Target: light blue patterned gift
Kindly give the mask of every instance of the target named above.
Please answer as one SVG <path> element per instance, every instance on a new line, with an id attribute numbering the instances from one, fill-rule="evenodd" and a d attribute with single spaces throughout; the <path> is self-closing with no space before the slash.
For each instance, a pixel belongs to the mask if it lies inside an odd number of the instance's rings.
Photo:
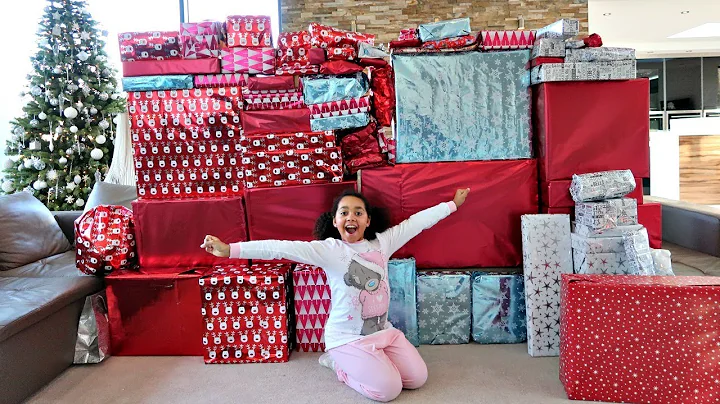
<path id="1" fill-rule="evenodd" d="M 462 36 L 465 36 L 471 34 L 469 18 L 460 18 L 462 19 L 457 19 L 424 24 L 419 25 L 418 32 L 420 39 L 424 42 L 433 41 Z"/>
<path id="2" fill-rule="evenodd" d="M 421 344 L 461 344 L 469 342 L 471 330 L 471 274 L 454 272 L 448 273 L 433 273 L 418 274 L 417 283 L 418 315 L 419 335 Z"/>
<path id="3" fill-rule="evenodd" d="M 463 53 L 402 56 L 398 55 L 392 56 L 396 80 L 397 119 L 396 141 L 397 163 L 514 159 L 531 158 L 531 118 L 530 75 L 526 68 L 530 54 L 529 50 L 501 52 L 471 52 Z"/>
<path id="4" fill-rule="evenodd" d="M 156 76 L 147 76 L 123 77 L 122 80 L 123 90 L 127 92 L 140 91 L 162 90 L 185 89 L 192 89 L 193 87 L 194 80 L 192 75 L 158 75 Z"/>
<path id="5" fill-rule="evenodd" d="M 388 314 L 388 320 L 392 323 L 394 327 L 402 331 L 405 335 L 409 342 L 416 346 L 420 345 L 418 323 L 416 289 L 417 281 L 415 260 L 411 258 L 409 259 L 394 259 L 389 261 L 388 268 L 391 298 Z"/>
<path id="6" fill-rule="evenodd" d="M 362 97 L 366 94 L 369 88 L 366 76 L 362 73 L 352 77 L 336 77 L 309 79 L 303 79 L 303 88 L 304 102 L 308 105 Z"/>
<path id="7" fill-rule="evenodd" d="M 497 274 L 481 272 L 475 272 L 473 276 L 472 295 L 472 335 L 475 342 L 487 344 L 504 343 L 519 343 L 525 341 L 527 336 L 526 321 L 526 314 L 523 275 L 511 274 Z"/>
<path id="8" fill-rule="evenodd" d="M 311 119 L 310 123 L 312 132 L 323 131 L 345 129 L 363 127 L 367 126 L 369 124 L 370 118 L 368 113 L 358 113 L 356 114 L 341 115 L 325 118 Z"/>

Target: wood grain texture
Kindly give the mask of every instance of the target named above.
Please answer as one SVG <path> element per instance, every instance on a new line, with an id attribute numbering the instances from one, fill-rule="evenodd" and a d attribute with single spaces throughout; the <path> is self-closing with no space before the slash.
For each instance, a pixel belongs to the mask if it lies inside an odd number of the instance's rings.
<path id="1" fill-rule="evenodd" d="M 720 134 L 708 136 L 680 136 L 680 199 L 684 201 L 705 204 L 720 204 Z"/>

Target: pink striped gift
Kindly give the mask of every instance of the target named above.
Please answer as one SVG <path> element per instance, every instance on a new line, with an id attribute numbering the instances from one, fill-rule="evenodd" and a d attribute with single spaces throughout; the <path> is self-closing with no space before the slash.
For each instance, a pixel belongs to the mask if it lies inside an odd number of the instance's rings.
<path id="1" fill-rule="evenodd" d="M 194 36 L 181 36 L 181 46 L 183 58 L 188 59 L 217 58 L 220 54 L 220 48 L 221 46 L 220 37 L 216 35 L 196 35 Z"/>
<path id="2" fill-rule="evenodd" d="M 285 92 L 287 93 L 264 94 L 244 94 L 244 100 L 245 110 L 270 110 L 293 109 L 305 108 L 306 106 L 303 101 L 303 96 L 302 92 Z"/>
<path id="3" fill-rule="evenodd" d="M 275 74 L 275 48 L 222 48 L 220 59 L 222 72 L 227 73 L 269 74 Z"/>
<path id="4" fill-rule="evenodd" d="M 224 33 L 223 23 L 216 21 L 201 21 L 203 22 L 185 23 L 181 23 L 180 30 L 180 35 L 183 36 L 212 35 L 214 35 L 222 37 Z"/>
<path id="5" fill-rule="evenodd" d="M 213 87 L 244 86 L 246 83 L 248 78 L 247 74 L 235 73 L 226 73 L 222 74 L 209 74 L 195 75 L 194 82 L 195 87 Z"/>
<path id="6" fill-rule="evenodd" d="M 303 352 L 321 352 L 325 350 L 324 337 L 324 327 L 328 319 L 331 306 L 331 291 L 324 271 L 320 268 L 302 264 L 298 264 L 293 273 L 294 301 L 296 321 L 297 350 Z"/>
<path id="7" fill-rule="evenodd" d="M 369 96 L 368 96 L 346 100 L 342 100 L 310 105 L 311 119 L 316 119 L 325 118 L 342 115 L 356 114 L 359 113 L 368 112 L 370 108 L 370 103 Z"/>
<path id="8" fill-rule="evenodd" d="M 535 39 L 535 31 L 513 30 L 515 31 L 484 31 L 481 31 L 482 42 L 481 47 L 482 50 L 505 50 L 528 49 L 532 49 Z"/>

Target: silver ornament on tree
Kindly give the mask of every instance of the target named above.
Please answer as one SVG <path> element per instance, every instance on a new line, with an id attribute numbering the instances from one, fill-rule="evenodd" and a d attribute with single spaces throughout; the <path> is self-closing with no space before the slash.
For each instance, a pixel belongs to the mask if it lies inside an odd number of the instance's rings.
<path id="1" fill-rule="evenodd" d="M 98 123 L 100 124 L 98 124 L 101 129 L 105 130 L 109 128 L 110 124 L 107 120 L 103 119 L 103 120 Z"/>
<path id="2" fill-rule="evenodd" d="M 49 101 L 52 106 L 58 106 L 59 104 L 59 100 L 56 98 L 51 98 Z"/>
<path id="3" fill-rule="evenodd" d="M 36 170 L 40 171 L 45 169 L 46 167 L 46 163 L 43 161 L 38 159 L 33 162 L 33 166 Z"/>
<path id="4" fill-rule="evenodd" d="M 104 101 L 108 100 L 109 97 L 108 93 L 104 92 L 103 92 L 99 94 L 99 98 Z"/>
<path id="5" fill-rule="evenodd" d="M 62 166 L 66 165 L 68 161 L 66 157 L 61 157 L 60 159 L 59 157 L 58 163 Z"/>
<path id="6" fill-rule="evenodd" d="M 71 93 L 73 93 L 79 89 L 79 86 L 73 83 L 71 83 L 67 85 L 67 90 Z"/>
<path id="7" fill-rule="evenodd" d="M 93 107 L 91 107 L 89 111 L 91 115 L 94 115 L 98 113 L 98 112 L 97 108 Z"/>
<path id="8" fill-rule="evenodd" d="M 29 121 L 29 124 L 33 127 L 37 127 L 39 125 L 39 121 L 37 119 L 33 118 L 33 119 Z"/>
<path id="9" fill-rule="evenodd" d="M 7 170 L 11 169 L 14 165 L 13 161 L 9 158 L 3 162 L 3 169 Z"/>
<path id="10" fill-rule="evenodd" d="M 73 179 L 74 183 L 79 185 L 82 180 L 81 176 L 79 175 L 75 175 Z"/>
<path id="11" fill-rule="evenodd" d="M 90 56 L 90 54 L 85 51 L 82 51 L 77 54 L 77 58 L 82 61 L 84 62 L 88 60 Z"/>
<path id="12" fill-rule="evenodd" d="M 30 90 L 30 92 L 33 96 L 37 96 L 41 95 L 43 91 L 42 90 L 39 86 L 32 86 Z"/>
<path id="13" fill-rule="evenodd" d="M 33 165 L 33 161 L 30 159 L 25 159 L 23 162 L 23 166 L 28 169 L 32 167 Z"/>
<path id="14" fill-rule="evenodd" d="M 11 193 L 14 189 L 14 185 L 13 181 L 9 180 L 7 180 L 2 183 L 2 188 L 3 192 L 7 193 L 7 194 Z"/>
<path id="15" fill-rule="evenodd" d="M 73 134 L 78 132 L 78 128 L 74 125 L 69 128 L 69 129 L 72 134 L 73 132 Z"/>
<path id="16" fill-rule="evenodd" d="M 35 139 L 29 143 L 29 150 L 37 151 L 41 150 L 41 143 L 39 140 Z"/>
<path id="17" fill-rule="evenodd" d="M 43 111 L 42 111 L 38 114 L 38 118 L 41 120 L 45 120 L 47 117 L 46 113 Z"/>
<path id="18" fill-rule="evenodd" d="M 68 156 L 73 155 L 74 152 L 72 148 L 68 148 L 67 150 L 66 148 L 66 153 Z"/>
<path id="19" fill-rule="evenodd" d="M 102 70 L 102 75 L 105 77 L 110 77 L 112 73 L 109 69 L 106 68 Z"/>
<path id="20" fill-rule="evenodd" d="M 62 72 L 61 68 L 59 66 L 55 66 L 57 67 L 54 67 L 52 71 L 54 75 L 55 74 L 61 74 Z"/>
<path id="21" fill-rule="evenodd" d="M 101 160 L 104 154 L 102 150 L 97 148 L 95 148 L 91 151 L 90 156 L 95 160 Z"/>
<path id="22" fill-rule="evenodd" d="M 85 203 L 85 202 L 82 198 L 78 198 L 75 202 L 75 205 L 78 207 L 83 207 Z"/>

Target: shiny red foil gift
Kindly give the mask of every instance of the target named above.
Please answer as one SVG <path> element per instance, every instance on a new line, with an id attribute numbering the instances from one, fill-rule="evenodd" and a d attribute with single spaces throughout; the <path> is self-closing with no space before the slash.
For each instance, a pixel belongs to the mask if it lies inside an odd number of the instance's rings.
<path id="1" fill-rule="evenodd" d="M 638 223 L 646 227 L 648 234 L 650 247 L 656 249 L 662 249 L 662 205 L 659 203 L 646 203 L 642 204 L 638 203 L 637 209 L 638 213 Z"/>
<path id="2" fill-rule="evenodd" d="M 372 70 L 371 77 L 371 87 L 373 94 L 373 106 L 374 114 L 380 126 L 391 126 L 395 113 L 396 99 L 395 95 L 394 78 L 392 67 L 388 66 L 383 68 L 376 68 Z"/>
<path id="3" fill-rule="evenodd" d="M 279 133 L 302 132 L 311 132 L 310 119 L 310 110 L 306 108 L 301 109 L 248 111 L 242 112 L 242 126 L 246 135 L 257 134 Z"/>
<path id="4" fill-rule="evenodd" d="M 310 23 L 309 30 L 311 37 L 311 42 L 313 46 L 324 48 L 348 46 L 352 48 L 357 48 L 358 43 L 364 42 L 374 46 L 375 35 L 365 34 L 337 29 L 332 27 L 315 23 Z"/>
<path id="5" fill-rule="evenodd" d="M 82 273 L 101 276 L 118 270 L 133 268 L 137 263 L 137 258 L 135 228 L 132 211 L 126 207 L 110 205 L 100 205 L 85 212 L 75 223 L 76 266 Z"/>
<path id="6" fill-rule="evenodd" d="M 350 133 L 343 136 L 341 142 L 341 147 L 345 164 L 350 174 L 355 174 L 358 170 L 362 169 L 387 165 L 386 157 L 381 150 L 377 136 L 377 125 L 372 121 L 368 126 Z"/>

